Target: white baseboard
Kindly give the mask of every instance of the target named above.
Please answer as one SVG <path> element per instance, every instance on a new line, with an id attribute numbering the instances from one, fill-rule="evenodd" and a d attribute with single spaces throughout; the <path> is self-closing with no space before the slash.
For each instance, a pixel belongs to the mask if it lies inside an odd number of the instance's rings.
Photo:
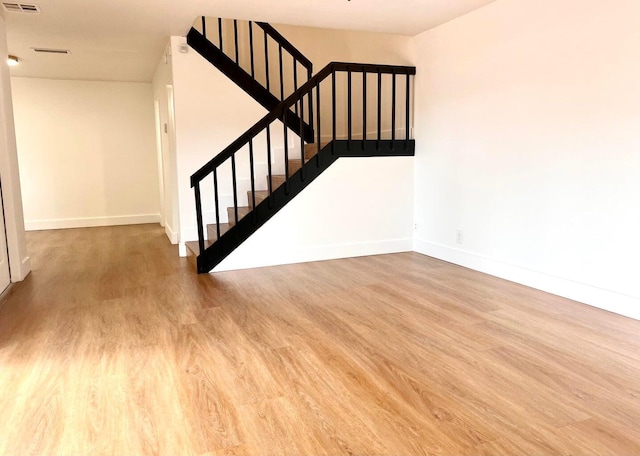
<path id="1" fill-rule="evenodd" d="M 165 224 L 165 233 L 168 238 L 173 245 L 178 244 L 179 240 L 179 238 L 178 233 L 175 232 L 169 224 Z"/>
<path id="2" fill-rule="evenodd" d="M 412 251 L 412 238 L 369 242 L 342 244 L 307 246 L 301 247 L 295 246 L 283 252 L 272 252 L 265 254 L 238 255 L 233 252 L 211 272 L 216 272 L 299 263 L 382 254 Z"/>
<path id="3" fill-rule="evenodd" d="M 515 265 L 474 253 L 414 238 L 413 251 L 449 262 L 527 286 L 570 299 L 625 316 L 640 320 L 640 298 L 627 295 L 544 273 L 532 270 L 522 266 Z"/>
<path id="4" fill-rule="evenodd" d="M 16 268 L 11 268 L 11 282 L 19 282 L 25 279 L 31 271 L 31 261 L 29 256 L 25 256 L 20 263 L 19 270 L 16 270 Z"/>
<path id="5" fill-rule="evenodd" d="M 75 218 L 63 219 L 39 220 L 25 220 L 25 231 L 31 231 L 76 228 L 126 225 L 156 223 L 160 222 L 160 214 L 144 214 L 142 215 L 119 216 L 101 217 Z"/>

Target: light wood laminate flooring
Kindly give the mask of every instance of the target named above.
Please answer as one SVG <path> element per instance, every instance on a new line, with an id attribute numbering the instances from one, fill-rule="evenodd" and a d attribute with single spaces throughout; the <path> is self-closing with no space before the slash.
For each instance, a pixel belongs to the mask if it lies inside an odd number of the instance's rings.
<path id="1" fill-rule="evenodd" d="M 190 263 L 179 257 L 157 225 L 130 226 L 28 233 L 34 272 L 0 303 L 0 455 L 377 455 L 640 455 L 640 322 L 413 253 L 393 254 L 196 276 Z"/>

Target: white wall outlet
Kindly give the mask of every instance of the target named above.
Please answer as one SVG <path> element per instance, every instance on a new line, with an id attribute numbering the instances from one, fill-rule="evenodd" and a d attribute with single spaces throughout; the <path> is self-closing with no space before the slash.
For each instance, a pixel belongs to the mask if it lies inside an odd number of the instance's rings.
<path id="1" fill-rule="evenodd" d="M 418 224 L 416 223 L 414 223 L 414 230 L 417 230 L 418 228 Z"/>
<path id="2" fill-rule="evenodd" d="M 459 244 L 463 244 L 463 231 L 461 230 L 457 230 L 456 233 L 456 243 Z"/>

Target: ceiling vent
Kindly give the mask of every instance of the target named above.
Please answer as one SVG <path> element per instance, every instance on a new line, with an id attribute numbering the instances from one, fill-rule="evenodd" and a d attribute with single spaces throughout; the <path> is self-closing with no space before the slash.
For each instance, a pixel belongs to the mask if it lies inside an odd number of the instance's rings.
<path id="1" fill-rule="evenodd" d="M 41 48 L 37 48 L 33 47 L 35 48 L 30 48 L 35 52 L 40 53 L 59 54 L 66 55 L 70 54 L 70 51 L 65 49 L 61 49 Z"/>
<path id="2" fill-rule="evenodd" d="M 6 2 L 2 2 L 3 8 L 6 12 L 29 13 L 40 13 L 40 7 L 35 4 L 20 3 Z"/>

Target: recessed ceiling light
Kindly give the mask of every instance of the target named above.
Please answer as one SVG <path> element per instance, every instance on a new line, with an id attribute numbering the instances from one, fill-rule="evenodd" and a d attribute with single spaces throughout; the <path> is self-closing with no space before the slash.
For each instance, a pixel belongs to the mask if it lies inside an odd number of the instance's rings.
<path id="1" fill-rule="evenodd" d="M 17 66 L 19 63 L 19 58 L 15 56 L 11 55 L 9 55 L 7 59 L 7 64 L 10 66 Z"/>

